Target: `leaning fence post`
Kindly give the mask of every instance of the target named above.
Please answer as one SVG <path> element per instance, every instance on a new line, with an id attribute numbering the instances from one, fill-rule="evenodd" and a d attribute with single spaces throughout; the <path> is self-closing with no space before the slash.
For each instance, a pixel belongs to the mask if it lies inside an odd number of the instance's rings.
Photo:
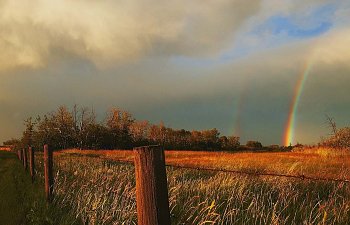
<path id="1" fill-rule="evenodd" d="M 22 151 L 23 153 L 23 165 L 25 170 L 27 170 L 27 153 L 25 152 L 27 152 L 25 148 L 24 147 Z"/>
<path id="2" fill-rule="evenodd" d="M 34 171 L 35 167 L 34 160 L 34 149 L 31 147 L 29 147 L 29 159 L 30 169 L 30 173 L 32 181 L 33 184 L 34 181 Z"/>
<path id="3" fill-rule="evenodd" d="M 138 223 L 140 225 L 171 225 L 168 196 L 167 182 L 164 151 L 160 146 L 146 146 L 134 148 L 135 162 L 136 186 L 137 207 Z"/>
<path id="4" fill-rule="evenodd" d="M 44 145 L 44 166 L 45 184 L 45 189 L 47 203 L 52 201 L 53 183 L 53 156 L 52 151 L 49 150 L 48 145 Z"/>

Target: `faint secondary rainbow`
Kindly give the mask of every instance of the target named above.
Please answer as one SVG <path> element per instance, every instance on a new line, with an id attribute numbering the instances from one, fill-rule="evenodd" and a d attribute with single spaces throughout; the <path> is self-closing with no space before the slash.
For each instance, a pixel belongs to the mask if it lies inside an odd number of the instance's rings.
<path id="1" fill-rule="evenodd" d="M 235 104 L 235 111 L 234 113 L 233 120 L 232 135 L 240 137 L 242 134 L 242 125 L 241 127 L 242 116 L 244 108 L 244 104 L 246 100 L 248 89 L 246 83 L 243 83 L 239 92 L 239 97 L 236 99 Z"/>
<path id="2" fill-rule="evenodd" d="M 288 145 L 293 144 L 294 138 L 295 128 L 296 116 L 298 107 L 300 100 L 305 84 L 306 81 L 312 68 L 312 64 L 311 62 L 307 62 L 303 68 L 299 78 L 295 87 L 294 95 L 290 106 L 290 110 L 288 116 L 287 124 L 285 129 L 284 138 L 283 142 L 285 146 L 290 146 Z"/>

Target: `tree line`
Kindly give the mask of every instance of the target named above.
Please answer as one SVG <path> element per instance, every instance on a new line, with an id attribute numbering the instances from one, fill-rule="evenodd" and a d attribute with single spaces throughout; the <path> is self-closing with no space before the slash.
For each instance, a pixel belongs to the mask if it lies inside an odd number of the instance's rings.
<path id="1" fill-rule="evenodd" d="M 12 139 L 3 143 L 6 145 L 14 145 L 18 148 L 30 146 L 41 149 L 43 145 L 48 143 L 52 149 L 66 149 L 70 148 L 89 149 L 130 149 L 137 146 L 159 144 L 170 150 L 206 150 L 210 151 L 219 150 L 237 150 L 240 146 L 240 138 L 235 136 L 221 136 L 218 130 L 215 128 L 207 130 L 194 130 L 190 131 L 183 129 L 175 129 L 165 126 L 163 122 L 159 124 L 152 124 L 146 120 L 137 120 L 127 111 L 117 108 L 113 108 L 108 111 L 104 120 L 98 122 L 94 110 L 86 107 L 78 107 L 76 104 L 71 110 L 64 106 L 60 106 L 55 111 L 46 114 L 42 116 L 30 117 L 24 121 L 25 128 L 20 139 Z M 261 146 L 260 142 L 255 142 L 252 144 Z"/>

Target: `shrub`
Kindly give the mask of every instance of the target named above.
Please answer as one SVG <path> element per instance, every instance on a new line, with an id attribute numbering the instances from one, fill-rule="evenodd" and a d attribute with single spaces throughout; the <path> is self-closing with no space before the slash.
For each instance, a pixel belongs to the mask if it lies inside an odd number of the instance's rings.
<path id="1" fill-rule="evenodd" d="M 346 127 L 344 128 L 340 128 L 342 129 L 338 130 L 330 137 L 329 138 L 322 141 L 321 145 L 328 147 L 344 149 L 346 148 L 350 148 L 350 127 Z"/>

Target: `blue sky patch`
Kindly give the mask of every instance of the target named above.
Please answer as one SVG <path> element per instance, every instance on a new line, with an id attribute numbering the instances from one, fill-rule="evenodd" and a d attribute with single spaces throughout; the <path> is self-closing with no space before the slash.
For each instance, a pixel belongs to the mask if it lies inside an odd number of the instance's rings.
<path id="1" fill-rule="evenodd" d="M 332 26 L 332 18 L 336 8 L 334 4 L 327 4 L 329 5 L 324 5 L 314 10 L 303 15 L 293 15 L 285 16 L 277 15 L 270 18 L 262 25 L 258 28 L 258 32 L 269 30 L 272 34 L 277 35 L 285 34 L 290 37 L 303 38 L 313 37 L 318 36 L 328 31 Z"/>
<path id="2" fill-rule="evenodd" d="M 304 38 L 318 36 L 326 32 L 332 27 L 332 23 L 329 21 L 323 21 L 316 24 L 312 27 L 305 28 L 298 25 L 292 22 L 291 18 L 285 17 L 278 16 L 271 18 L 267 23 L 268 28 L 272 33 L 273 34 L 277 35 L 282 34 L 287 34 L 288 36 L 295 37 Z"/>
<path id="3" fill-rule="evenodd" d="M 241 34 L 235 41 L 234 47 L 225 52 L 221 56 L 221 61 L 233 61 L 233 60 L 248 56 L 253 53 L 277 47 L 295 41 L 320 36 L 330 30 L 333 26 L 334 13 L 337 11 L 337 4 L 326 4 L 313 9 L 307 9 L 310 10 L 288 15 L 280 14 L 274 15 L 252 28 L 249 32 Z M 249 39 L 254 41 L 250 43 Z"/>

